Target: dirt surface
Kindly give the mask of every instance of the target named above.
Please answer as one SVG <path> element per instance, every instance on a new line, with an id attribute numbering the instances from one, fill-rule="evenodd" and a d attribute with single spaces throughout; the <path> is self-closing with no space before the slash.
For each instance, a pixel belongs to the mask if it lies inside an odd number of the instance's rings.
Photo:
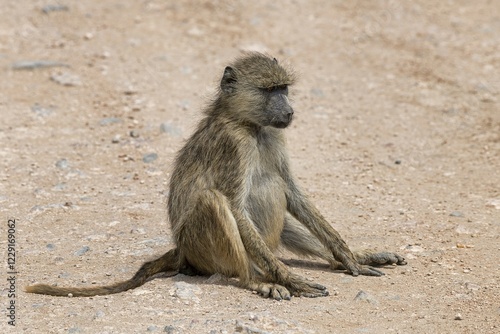
<path id="1" fill-rule="evenodd" d="M 4 1 L 0 9 L 0 158 L 0 192 L 2 269 L 8 266 L 8 219 L 15 219 L 15 275 L 1 271 L 1 312 L 15 303 L 15 328 L 8 325 L 9 317 L 2 316 L 0 330 L 35 333 L 488 333 L 500 332 L 500 109 L 500 2 L 496 1 L 254 1 L 54 1 Z M 63 298 L 24 294 L 21 288 L 39 281 L 68 287 L 106 284 L 131 277 L 142 263 L 173 247 L 166 211 L 167 190 L 174 154 L 191 134 L 204 106 L 214 96 L 223 68 L 244 50 L 262 50 L 292 64 L 301 78 L 291 92 L 297 118 L 286 132 L 293 169 L 301 184 L 326 217 L 354 249 L 372 248 L 399 252 L 408 259 L 408 266 L 385 268 L 385 277 L 355 277 L 332 271 L 319 262 L 289 261 L 294 256 L 281 254 L 295 272 L 327 286 L 331 296 L 316 299 L 298 298 L 281 302 L 265 299 L 235 286 L 233 281 L 218 277 L 161 277 L 137 289 L 116 295 L 90 298 Z"/>

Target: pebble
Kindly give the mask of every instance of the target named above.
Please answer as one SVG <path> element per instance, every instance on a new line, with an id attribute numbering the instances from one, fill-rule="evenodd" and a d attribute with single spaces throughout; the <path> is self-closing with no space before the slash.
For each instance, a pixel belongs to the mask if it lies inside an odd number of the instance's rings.
<path id="1" fill-rule="evenodd" d="M 52 250 L 55 249 L 55 245 L 50 243 L 46 245 L 46 247 L 48 250 Z"/>
<path id="2" fill-rule="evenodd" d="M 69 11 L 69 7 L 65 5 L 55 4 L 53 5 L 47 5 L 43 6 L 41 10 L 42 10 L 43 13 L 47 14 L 51 12 L 60 11 Z"/>
<path id="3" fill-rule="evenodd" d="M 52 109 L 47 107 L 43 107 L 36 103 L 31 107 L 31 111 L 35 113 L 38 116 L 42 117 L 46 117 L 52 114 L 53 110 Z"/>
<path id="4" fill-rule="evenodd" d="M 182 332 L 179 329 L 172 325 L 169 325 L 165 326 L 163 331 L 170 334 L 178 333 Z"/>
<path id="5" fill-rule="evenodd" d="M 67 159 L 63 158 L 63 159 L 58 160 L 55 165 L 56 165 L 57 168 L 63 169 L 67 169 L 69 167 L 69 163 Z"/>
<path id="6" fill-rule="evenodd" d="M 169 122 L 165 122 L 160 125 L 160 131 L 164 133 L 166 133 L 173 136 L 181 136 L 182 132 L 180 128 L 176 127 L 176 126 Z"/>
<path id="7" fill-rule="evenodd" d="M 201 292 L 201 289 L 197 286 L 184 282 L 175 282 L 170 292 L 170 295 L 179 299 L 187 302 L 191 301 L 195 302 L 199 302 L 199 297 L 198 299 L 197 294 Z"/>
<path id="8" fill-rule="evenodd" d="M 130 137 L 134 138 L 138 138 L 140 136 L 139 132 L 135 130 L 131 130 L 129 133 Z"/>
<path id="9" fill-rule="evenodd" d="M 153 332 L 158 330 L 158 327 L 153 325 L 149 326 L 147 328 L 148 333 L 149 332 Z"/>
<path id="10" fill-rule="evenodd" d="M 322 90 L 318 88 L 312 88 L 311 91 L 310 91 L 313 96 L 320 97 L 324 97 L 325 95 L 323 91 L 324 90 Z"/>
<path id="11" fill-rule="evenodd" d="M 56 72 L 51 74 L 50 79 L 60 85 L 68 87 L 76 86 L 80 86 L 81 85 L 81 81 L 79 76 L 78 75 L 67 72 Z"/>
<path id="12" fill-rule="evenodd" d="M 114 136 L 112 140 L 112 143 L 119 143 L 121 138 L 121 135 L 118 134 Z"/>
<path id="13" fill-rule="evenodd" d="M 115 117 L 108 117 L 103 119 L 98 123 L 102 126 L 104 126 L 112 124 L 121 123 L 122 121 L 122 119 Z"/>
<path id="14" fill-rule="evenodd" d="M 459 211 L 454 211 L 450 213 L 450 216 L 455 217 L 464 217 L 463 213 L 462 213 Z"/>
<path id="15" fill-rule="evenodd" d="M 150 163 L 154 161 L 158 158 L 158 155 L 155 153 L 150 153 L 143 156 L 143 162 L 146 163 Z"/>
<path id="16" fill-rule="evenodd" d="M 105 314 L 102 310 L 99 310 L 95 313 L 94 318 L 95 319 L 102 318 L 106 315 Z"/>
<path id="17" fill-rule="evenodd" d="M 88 246 L 83 246 L 82 248 L 75 252 L 74 251 L 74 255 L 79 256 L 81 256 L 90 250 L 90 247 Z"/>
<path id="18" fill-rule="evenodd" d="M 459 313 L 457 313 L 454 318 L 454 320 L 463 320 L 463 318 L 461 314 Z"/>
<path id="19" fill-rule="evenodd" d="M 42 68 L 57 67 L 69 67 L 68 65 L 60 62 L 54 61 L 35 60 L 33 61 L 27 60 L 29 61 L 22 61 L 14 62 L 11 67 L 15 70 L 30 70 Z"/>
<path id="20" fill-rule="evenodd" d="M 372 295 L 362 290 L 360 290 L 357 294 L 354 299 L 356 301 L 365 301 L 371 304 L 377 304 L 378 302 Z"/>
<path id="21" fill-rule="evenodd" d="M 500 199 L 492 199 L 487 202 L 486 206 L 491 208 L 500 209 Z"/>
<path id="22" fill-rule="evenodd" d="M 466 289 L 474 291 L 477 291 L 481 289 L 482 288 L 478 285 L 470 282 L 466 282 L 465 285 Z"/>
<path id="23" fill-rule="evenodd" d="M 245 333 L 260 334 L 269 333 L 261 330 L 252 326 L 249 326 L 237 320 L 236 323 L 235 328 L 235 332 L 240 333 Z"/>

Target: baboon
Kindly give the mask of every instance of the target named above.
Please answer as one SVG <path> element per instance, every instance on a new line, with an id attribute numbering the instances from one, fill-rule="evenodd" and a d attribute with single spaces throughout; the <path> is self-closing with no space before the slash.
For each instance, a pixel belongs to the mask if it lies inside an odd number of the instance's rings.
<path id="1" fill-rule="evenodd" d="M 85 288 L 63 288 L 40 284 L 26 287 L 26 292 L 62 296 L 90 296 L 117 293 L 140 286 L 155 274 L 171 271 L 193 274 L 210 275 L 217 273 L 230 277 L 237 277 L 239 286 L 255 291 L 265 297 L 288 300 L 293 296 L 316 297 L 329 295 L 324 285 L 310 282 L 292 272 L 273 253 L 280 245 L 301 256 L 312 256 L 327 260 L 333 269 L 343 269 L 354 276 L 360 275 L 379 276 L 384 274 L 370 265 L 406 264 L 404 258 L 394 253 L 386 252 L 377 253 L 368 251 L 352 252 L 336 230 L 329 224 L 298 186 L 290 171 L 283 130 L 290 125 L 294 112 L 288 100 L 288 89 L 295 81 L 293 73 L 275 59 L 259 53 L 247 53 L 225 68 L 216 98 L 208 107 L 196 130 L 178 153 L 171 179 L 168 201 L 168 212 L 176 247 L 157 259 L 144 264 L 131 279 L 109 286 Z"/>

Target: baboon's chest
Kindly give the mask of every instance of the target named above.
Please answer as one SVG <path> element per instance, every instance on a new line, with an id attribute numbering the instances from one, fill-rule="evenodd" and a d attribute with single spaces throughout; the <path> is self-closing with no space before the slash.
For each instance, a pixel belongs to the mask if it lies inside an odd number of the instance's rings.
<path id="1" fill-rule="evenodd" d="M 246 203 L 246 209 L 254 223 L 260 232 L 266 242 L 271 249 L 277 248 L 283 227 L 286 210 L 285 183 L 279 175 L 271 170 L 255 169 L 250 177 L 248 186 L 249 190 Z"/>

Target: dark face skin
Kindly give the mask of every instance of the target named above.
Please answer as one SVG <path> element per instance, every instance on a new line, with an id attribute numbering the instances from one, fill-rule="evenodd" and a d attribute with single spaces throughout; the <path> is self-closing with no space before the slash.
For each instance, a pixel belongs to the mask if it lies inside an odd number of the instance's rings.
<path id="1" fill-rule="evenodd" d="M 285 128 L 291 123 L 293 116 L 293 110 L 289 103 L 288 96 L 288 87 L 284 85 L 263 89 L 263 93 L 266 97 L 266 101 L 265 112 L 269 125 L 278 128 Z"/>
<path id="2" fill-rule="evenodd" d="M 290 125 L 294 112 L 288 100 L 288 84 L 280 84 L 268 87 L 259 87 L 257 84 L 253 86 L 247 83 L 241 84 L 234 69 L 230 67 L 226 67 L 221 83 L 221 90 L 225 99 L 231 99 L 237 96 L 237 99 L 232 101 L 233 105 L 238 104 L 242 109 L 249 108 L 253 111 L 246 114 L 245 120 L 261 126 L 269 126 L 282 129 Z M 239 119 L 242 119 L 240 114 Z"/>

